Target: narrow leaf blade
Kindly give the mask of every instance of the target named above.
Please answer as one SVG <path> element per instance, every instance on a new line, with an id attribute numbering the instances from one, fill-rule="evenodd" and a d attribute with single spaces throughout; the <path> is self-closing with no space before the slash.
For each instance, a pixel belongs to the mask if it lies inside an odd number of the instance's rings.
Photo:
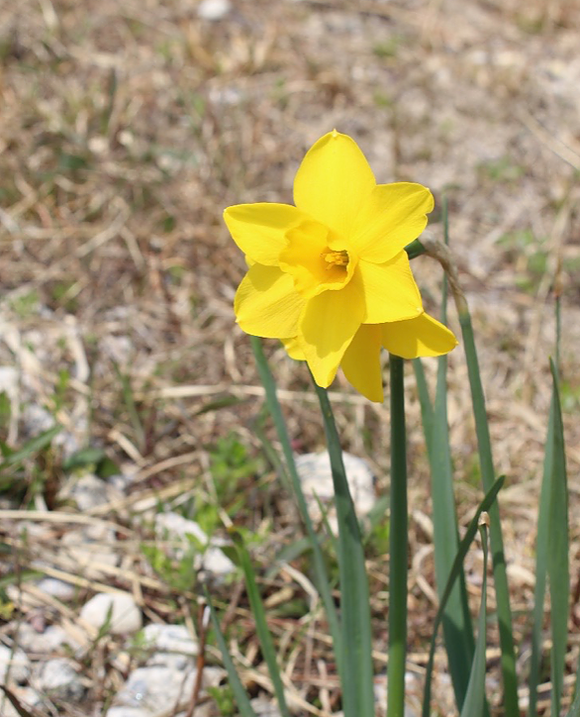
<path id="1" fill-rule="evenodd" d="M 426 668 L 424 696 L 423 700 L 422 717 L 430 717 L 431 683 L 437 634 L 442 621 L 448 599 L 460 572 L 461 567 L 471 544 L 477 532 L 479 520 L 482 512 L 489 512 L 505 480 L 505 476 L 500 476 L 493 485 L 479 505 L 474 516 L 470 522 L 465 534 L 459 545 L 458 551 L 455 557 L 450 575 L 443 592 L 433 626 L 428 663 Z"/>
<path id="2" fill-rule="evenodd" d="M 272 682 L 282 717 L 290 717 L 285 697 L 284 689 L 276 657 L 276 653 L 271 634 L 268 628 L 265 610 L 257 584 L 254 569 L 249 554 L 243 542 L 241 535 L 233 533 L 232 537 L 235 543 L 245 580 L 252 613 L 255 621 L 257 634 Z"/>
<path id="3" fill-rule="evenodd" d="M 500 637 L 501 663 L 504 692 L 504 709 L 506 717 L 519 717 L 515 655 L 511 609 L 502 532 L 498 505 L 494 504 L 490 511 L 490 539 L 496 595 L 498 622 Z M 492 487 L 495 475 L 494 471 L 489 428 L 484 395 L 470 314 L 466 303 L 460 308 L 459 319 L 462 331 L 463 345 L 466 358 L 475 422 L 483 489 L 487 491 Z"/>
<path id="4" fill-rule="evenodd" d="M 552 714 L 559 715 L 563 688 L 568 632 L 568 607 L 570 591 L 568 536 L 568 498 L 565 449 L 557 370 L 552 360 L 551 367 L 553 382 L 553 397 L 554 413 L 551 478 L 550 483 L 550 503 L 548 553 L 548 572 L 550 588 L 552 636 L 551 670 L 552 690 Z"/>
<path id="5" fill-rule="evenodd" d="M 221 653 L 224 666 L 228 675 L 228 680 L 233 692 L 237 706 L 242 717 L 257 717 L 257 716 L 251 705 L 250 701 L 241 681 L 226 644 L 217 615 L 211 601 L 209 591 L 204 587 L 205 596 L 210 612 L 211 619 L 214 629 L 217 643 Z"/>
<path id="6" fill-rule="evenodd" d="M 461 713 L 461 717 L 482 717 L 485 709 L 485 683 L 486 661 L 486 604 L 488 550 L 487 541 L 488 537 L 486 528 L 483 524 L 480 528 L 484 557 L 481 603 L 478 624 L 478 632 L 468 688 Z"/>
<path id="7" fill-rule="evenodd" d="M 339 528 L 339 565 L 342 613 L 341 618 L 343 632 L 341 661 L 342 665 L 343 707 L 344 715 L 360 717 L 374 717 L 375 713 L 369 590 L 363 546 L 358 521 L 350 493 L 342 457 L 342 451 L 327 392 L 314 383 L 322 412 L 333 479 L 337 517 Z"/>
<path id="8" fill-rule="evenodd" d="M 266 402 L 271 415 L 281 444 L 286 466 L 293 490 L 312 550 L 313 556 L 313 565 L 316 578 L 316 585 L 324 605 L 333 642 L 339 673 L 342 672 L 341 658 L 342 652 L 342 638 L 340 625 L 331 591 L 330 583 L 319 541 L 310 518 L 297 469 L 288 433 L 276 392 L 276 386 L 262 347 L 261 339 L 255 337 L 250 337 L 251 343 L 260 377 L 266 393 Z"/>

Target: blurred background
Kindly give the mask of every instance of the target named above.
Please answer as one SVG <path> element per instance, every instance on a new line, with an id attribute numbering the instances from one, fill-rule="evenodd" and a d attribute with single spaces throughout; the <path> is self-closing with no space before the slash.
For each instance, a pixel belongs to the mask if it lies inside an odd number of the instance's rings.
<path id="1" fill-rule="evenodd" d="M 512 561 L 514 586 L 525 602 L 531 597 L 534 521 L 550 394 L 549 356 L 555 352 L 554 295 L 562 298 L 562 379 L 572 501 L 577 497 L 580 460 L 580 68 L 580 3 L 576 0 L 128 0 L 3 0 L 0 4 L 0 385 L 3 440 L 14 449 L 59 422 L 64 428 L 42 459 L 23 467 L 20 481 L 2 483 L 4 508 L 65 506 L 72 476 L 65 462 L 91 448 L 94 462 L 124 476 L 125 507 L 148 495 L 195 497 L 221 460 L 227 480 L 253 498 L 235 511 L 230 493 L 220 494 L 229 519 L 257 530 L 265 518 L 281 521 L 274 468 L 261 457 L 261 391 L 247 339 L 236 326 L 231 301 L 246 266 L 220 218 L 230 203 L 292 200 L 292 178 L 308 146 L 333 127 L 352 136 L 366 154 L 379 182 L 414 180 L 431 188 L 437 200 L 428 231 L 442 239 L 442 195 L 448 198 L 451 244 L 474 319 L 498 469 L 509 477 L 504 497 L 508 562 Z M 340 376 L 331 388 L 346 449 L 370 461 L 380 494 L 388 484 L 388 418 L 386 409 L 357 396 Z M 469 514 L 480 491 L 465 365 L 460 347 L 450 357 L 450 419 L 461 504 Z M 297 452 L 314 451 L 323 445 L 322 429 L 305 367 L 290 361 L 276 342 L 267 342 Z M 414 379 L 409 365 L 408 399 L 414 500 L 413 541 L 429 544 L 426 465 Z M 412 262 L 428 311 L 438 313 L 441 270 L 426 257 Z M 572 523 L 573 558 L 578 566 L 578 526 Z M 453 307 L 449 323 L 459 332 Z"/>

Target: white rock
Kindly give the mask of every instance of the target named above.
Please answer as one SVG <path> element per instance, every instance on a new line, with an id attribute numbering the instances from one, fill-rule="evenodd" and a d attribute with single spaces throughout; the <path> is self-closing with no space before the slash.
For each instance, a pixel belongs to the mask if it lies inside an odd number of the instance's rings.
<path id="1" fill-rule="evenodd" d="M 189 520 L 175 512 L 157 513 L 155 520 L 155 525 L 156 533 L 162 538 L 166 537 L 171 538 L 182 538 L 187 545 L 187 537 L 192 536 L 202 544 L 206 545 L 208 541 L 207 535 L 195 521 Z"/>
<path id="2" fill-rule="evenodd" d="M 138 707 L 122 706 L 113 706 L 107 710 L 105 717 L 151 717 L 151 712 L 147 710 Z"/>
<path id="3" fill-rule="evenodd" d="M 216 21 L 221 19 L 229 13 L 231 9 L 231 3 L 227 0 L 202 0 L 197 9 L 197 13 L 200 18 L 205 20 Z"/>
<path id="4" fill-rule="evenodd" d="M 76 482 L 71 491 L 71 494 L 81 512 L 108 503 L 107 485 L 104 481 L 93 475 L 89 474 L 83 476 Z"/>
<path id="5" fill-rule="evenodd" d="M 16 368 L 12 366 L 0 366 L 0 392 L 4 392 L 11 398 L 17 395 L 18 381 L 18 372 Z"/>
<path id="6" fill-rule="evenodd" d="M 80 617 L 99 630 L 107 620 L 108 613 L 111 609 L 111 618 L 108 630 L 109 634 L 123 634 L 137 632 L 142 627 L 142 615 L 132 596 L 127 593 L 99 593 L 92 598 L 81 608 Z"/>
<path id="7" fill-rule="evenodd" d="M 50 429 L 55 425 L 55 420 L 51 413 L 39 405 L 30 403 L 25 406 L 22 415 L 22 421 L 25 427 L 25 432 L 30 435 L 34 436 Z"/>
<path id="8" fill-rule="evenodd" d="M 275 702 L 261 696 L 252 699 L 250 702 L 253 709 L 257 717 L 280 717 L 280 712 Z"/>
<path id="9" fill-rule="evenodd" d="M 30 670 L 30 661 L 22 649 L 18 648 L 13 652 L 11 648 L 0 644 L 0 684 L 9 684 L 14 683 L 21 684 L 26 682 L 29 676 Z"/>
<path id="10" fill-rule="evenodd" d="M 196 672 L 193 668 L 185 672 L 165 667 L 141 667 L 131 673 L 126 683 L 116 696 L 115 701 L 118 705 L 129 707 L 137 707 L 147 710 L 150 715 L 155 714 L 163 709 L 167 710 L 175 707 L 180 699 L 191 695 Z"/>
<path id="11" fill-rule="evenodd" d="M 46 706 L 42 704 L 43 701 L 40 695 L 33 689 L 29 687 L 12 687 L 12 691 L 23 708 L 31 710 L 36 707 L 38 711 L 34 713 L 48 714 Z M 0 696 L 0 703 L 2 706 L 2 717 L 22 717 L 7 699 Z"/>
<path id="12" fill-rule="evenodd" d="M 210 547 L 205 552 L 202 558 L 202 569 L 214 577 L 218 579 L 226 577 L 236 571 L 235 564 L 227 557 L 223 551 L 216 547 Z"/>
<path id="13" fill-rule="evenodd" d="M 66 701 L 80 702 L 85 694 L 85 689 L 72 661 L 67 658 L 55 658 L 49 660 L 42 665 L 38 676 L 34 684 L 41 693 Z"/>
<path id="14" fill-rule="evenodd" d="M 130 674 L 128 680 L 115 698 L 115 707 L 110 708 L 106 717 L 141 717 L 140 712 L 121 712 L 120 708 L 131 708 L 135 710 L 142 710 L 147 717 L 156 717 L 161 714 L 165 715 L 178 704 L 184 709 L 190 698 L 196 676 L 196 669 L 180 670 L 163 667 L 144 667 L 137 669 Z M 203 687 L 218 685 L 225 673 L 223 669 L 208 667 L 203 670 Z M 113 708 L 119 711 L 112 712 Z"/>
<path id="15" fill-rule="evenodd" d="M 296 465 L 301 481 L 303 491 L 313 519 L 319 520 L 321 516 L 316 497 L 324 504 L 330 504 L 334 497 L 334 492 L 329 454 L 325 451 L 320 453 L 309 453 L 296 456 Z M 348 453 L 343 453 L 343 459 L 352 498 L 359 518 L 365 516 L 371 509 L 377 500 L 374 487 L 374 476 L 366 461 Z M 329 521 L 332 527 L 336 527 L 336 519 L 334 515 L 334 509 L 329 509 Z"/>
<path id="16" fill-rule="evenodd" d="M 143 629 L 142 634 L 146 649 L 153 650 L 159 652 L 183 654 L 190 657 L 198 654 L 198 643 L 190 634 L 187 628 L 183 625 L 164 625 L 151 623 Z"/>
<path id="17" fill-rule="evenodd" d="M 175 671 L 184 672 L 193 666 L 193 658 L 181 654 L 173 653 L 160 652 L 158 653 L 154 653 L 146 660 L 145 665 L 147 667 L 155 667 L 168 668 Z"/>
<path id="18" fill-rule="evenodd" d="M 155 520 L 155 528 L 157 536 L 161 539 L 177 539 L 180 547 L 174 551 L 174 555 L 179 558 L 183 556 L 186 550 L 191 549 L 191 543 L 187 536 L 193 537 L 202 546 L 207 546 L 194 556 L 194 566 L 196 570 L 204 570 L 215 578 L 222 579 L 235 571 L 235 565 L 215 544 L 217 540 L 208 545 L 209 541 L 207 535 L 195 521 L 189 520 L 174 512 L 157 513 Z"/>
<path id="19" fill-rule="evenodd" d="M 31 625 L 27 623 L 23 623 L 20 627 L 18 633 L 18 641 L 23 650 L 27 652 L 42 655 L 56 652 L 64 645 L 68 645 L 76 650 L 80 645 L 70 637 L 64 629 L 58 625 L 52 625 L 47 627 L 43 632 L 39 632 Z"/>
<path id="20" fill-rule="evenodd" d="M 37 583 L 37 587 L 43 592 L 64 602 L 68 602 L 74 599 L 77 592 L 77 588 L 71 584 L 55 578 L 47 577 L 42 579 Z"/>
<path id="21" fill-rule="evenodd" d="M 90 565 L 93 573 L 96 571 L 98 563 L 115 566 L 119 563 L 119 554 L 115 551 L 116 539 L 114 531 L 102 525 L 92 525 L 84 528 L 69 530 L 62 538 L 60 542 L 62 549 L 74 562 L 78 571 L 84 567 Z"/>

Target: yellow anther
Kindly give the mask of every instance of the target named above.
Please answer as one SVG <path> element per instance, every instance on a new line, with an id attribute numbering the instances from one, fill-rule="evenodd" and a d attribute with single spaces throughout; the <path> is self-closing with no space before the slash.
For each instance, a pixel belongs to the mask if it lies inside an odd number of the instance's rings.
<path id="1" fill-rule="evenodd" d="M 329 269 L 334 266 L 347 267 L 349 262 L 349 258 L 348 254 L 346 250 L 341 250 L 339 251 L 328 251 L 322 255 L 324 259 L 328 264 L 327 269 Z"/>

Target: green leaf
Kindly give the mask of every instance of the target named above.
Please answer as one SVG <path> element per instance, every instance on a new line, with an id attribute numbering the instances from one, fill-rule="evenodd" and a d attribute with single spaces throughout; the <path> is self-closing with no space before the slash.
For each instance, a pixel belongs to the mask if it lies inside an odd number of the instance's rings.
<path id="1" fill-rule="evenodd" d="M 557 369 L 552 361 L 550 361 L 553 383 L 552 401 L 553 405 L 553 434 L 552 457 L 549 497 L 548 572 L 550 589 L 552 636 L 551 670 L 552 692 L 552 715 L 559 715 L 563 689 L 568 632 L 568 621 L 570 586 L 568 532 L 568 496 L 566 472 L 566 461 Z"/>
<path id="2" fill-rule="evenodd" d="M 490 511 L 490 540 L 496 596 L 504 693 L 504 711 L 506 717 L 519 717 L 519 710 L 511 609 L 502 532 L 498 505 L 494 504 Z M 486 408 L 470 314 L 465 302 L 459 316 L 467 365 L 476 430 L 483 489 L 488 492 L 493 485 L 495 476 Z"/>
<path id="3" fill-rule="evenodd" d="M 88 466 L 96 465 L 106 458 L 106 454 L 104 450 L 100 448 L 88 447 L 75 452 L 63 461 L 63 469 L 65 472 L 69 472 L 75 469 Z"/>
<path id="4" fill-rule="evenodd" d="M 485 710 L 485 685 L 486 663 L 486 601 L 487 579 L 488 549 L 487 541 L 488 537 L 486 525 L 480 525 L 480 532 L 484 556 L 482 591 L 479 617 L 478 622 L 478 633 L 468 687 L 460 717 L 482 717 Z"/>
<path id="5" fill-rule="evenodd" d="M 23 570 L 17 573 L 11 573 L 0 578 L 0 590 L 4 589 L 9 585 L 17 585 L 23 582 L 40 579 L 44 577 L 45 574 L 41 571 L 35 570 Z"/>
<path id="6" fill-rule="evenodd" d="M 442 356 L 439 360 L 435 409 L 431 405 L 421 362 L 418 358 L 414 363 L 431 474 L 431 490 L 433 517 L 435 570 L 438 595 L 441 599 L 459 545 L 459 541 L 453 484 L 453 473 L 449 443 L 446 378 L 447 358 Z M 461 566 L 457 581 L 449 597 L 443 618 L 443 631 L 450 672 L 458 708 L 462 707 L 468 683 L 474 648 L 473 634 L 463 568 Z"/>
<path id="7" fill-rule="evenodd" d="M 61 424 L 57 424 L 28 441 L 23 447 L 6 455 L 0 466 L 0 470 L 6 467 L 16 465 L 27 459 L 36 453 L 42 450 L 51 444 L 53 439 L 61 432 L 63 428 Z"/>
<path id="8" fill-rule="evenodd" d="M 289 717 L 289 713 L 285 698 L 284 688 L 276 658 L 276 652 L 270 632 L 268 628 L 265 609 L 257 585 L 254 571 L 249 554 L 243 542 L 242 536 L 236 532 L 231 533 L 238 553 L 240 564 L 244 574 L 249 601 L 256 626 L 256 630 L 264 658 L 266 662 L 281 713 L 283 717 Z"/>
<path id="9" fill-rule="evenodd" d="M 550 511 L 551 478 L 553 465 L 554 439 L 555 403 L 552 395 L 549 417 L 544 460 L 544 465 L 538 513 L 538 523 L 536 541 L 536 560 L 534 596 L 534 606 L 532 614 L 531 651 L 529 679 L 529 709 L 528 713 L 530 717 L 537 717 L 537 689 L 539 680 L 542 650 L 545 595 L 547 579 L 547 571 Z"/>
<path id="10" fill-rule="evenodd" d="M 226 395 L 205 404 L 198 410 L 193 415 L 201 415 L 205 413 L 211 412 L 248 402 L 248 398 L 241 398 L 234 396 Z"/>
<path id="11" fill-rule="evenodd" d="M 117 361 L 113 361 L 112 363 L 115 374 L 121 386 L 121 393 L 130 421 L 132 425 L 138 449 L 143 452 L 146 445 L 146 434 L 134 399 L 133 390 L 131 385 L 130 378 L 127 374 L 122 373 Z"/>
<path id="12" fill-rule="evenodd" d="M 452 568 L 443 593 L 433 626 L 429 656 L 425 678 L 425 687 L 422 712 L 422 717 L 430 717 L 431 685 L 433 666 L 438 629 L 441 624 L 449 596 L 458 577 L 466 555 L 478 529 L 479 520 L 482 512 L 491 512 L 491 508 L 494 504 L 497 496 L 505 480 L 505 476 L 500 476 L 493 485 L 479 505 L 474 516 L 470 522 L 465 534 L 459 545 L 458 551 L 453 562 Z"/>
<path id="13" fill-rule="evenodd" d="M 342 665 L 343 711 L 347 717 L 374 717 L 374 690 L 369 592 L 364 553 L 358 521 L 349 489 L 342 457 L 342 451 L 331 407 L 326 390 L 318 386 L 313 380 L 323 416 L 328 451 L 330 458 L 339 531 L 338 544 L 343 636 L 341 661 Z"/>
<path id="14" fill-rule="evenodd" d="M 309 538 L 313 554 L 313 564 L 316 580 L 316 585 L 324 605 L 333 641 L 338 670 L 342 674 L 341 658 L 342 654 L 342 639 L 340 625 L 331 591 L 330 583 L 319 541 L 309 515 L 285 422 L 276 393 L 276 385 L 263 351 L 261 340 L 256 337 L 250 337 L 252 347 L 261 381 L 264 387 L 266 395 L 266 402 L 274 423 L 279 440 L 281 444 L 286 466 L 296 501 Z"/>
<path id="15" fill-rule="evenodd" d="M 434 548 L 436 583 L 440 600 L 459 545 L 459 539 L 453 482 L 453 469 L 451 457 L 447 409 L 447 355 L 438 358 L 437 384 L 434 410 L 430 401 L 421 360 L 414 360 L 420 404 L 430 466 L 434 535 Z M 469 679 L 469 666 L 473 660 L 474 646 L 473 631 L 463 568 L 461 565 L 457 583 L 450 594 L 443 618 L 443 634 L 457 706 L 461 711 Z M 445 273 L 442 281 L 441 322 L 447 324 L 447 306 L 448 284 Z M 444 230 L 444 244 L 449 245 L 448 209 L 447 198 L 443 196 L 442 215 Z"/>
<path id="16" fill-rule="evenodd" d="M 580 660 L 578 663 L 576 677 L 575 693 L 574 698 L 566 717 L 580 717 Z"/>
<path id="17" fill-rule="evenodd" d="M 204 586 L 205 597 L 210 611 L 210 616 L 215 633 L 217 643 L 221 653 L 224 666 L 228 675 L 229 684 L 232 689 L 237 705 L 239 711 L 242 717 L 257 717 L 255 712 L 252 707 L 245 689 L 242 684 L 232 659 L 229 653 L 221 627 L 210 597 L 208 589 Z"/>

